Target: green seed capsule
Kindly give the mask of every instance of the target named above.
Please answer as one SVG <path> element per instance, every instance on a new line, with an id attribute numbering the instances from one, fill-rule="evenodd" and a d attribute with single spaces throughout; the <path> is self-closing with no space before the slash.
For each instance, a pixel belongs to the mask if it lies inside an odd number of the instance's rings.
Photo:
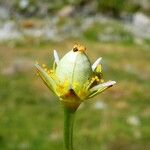
<path id="1" fill-rule="evenodd" d="M 82 51 L 77 50 L 77 51 L 72 50 L 63 57 L 58 64 L 57 68 L 56 69 L 56 75 L 59 79 L 59 80 L 63 82 L 68 81 L 69 84 L 72 89 L 78 94 L 78 93 L 83 86 L 89 79 L 91 77 L 92 71 L 90 62 L 88 58 L 84 52 Z"/>

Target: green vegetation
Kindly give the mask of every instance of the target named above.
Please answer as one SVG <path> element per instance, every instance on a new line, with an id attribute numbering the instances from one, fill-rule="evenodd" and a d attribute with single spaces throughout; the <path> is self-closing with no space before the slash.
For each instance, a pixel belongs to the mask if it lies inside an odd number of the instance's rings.
<path id="1" fill-rule="evenodd" d="M 127 45 L 120 43 L 111 44 L 105 43 L 99 43 L 94 41 L 80 39 L 87 47 L 87 52 L 92 59 L 92 63 L 98 56 L 103 56 L 104 75 L 105 79 L 112 79 L 117 81 L 117 84 L 111 89 L 93 99 L 84 103 L 84 105 L 77 112 L 74 134 L 74 144 L 76 150 L 121 150 L 147 150 L 150 146 L 149 142 L 150 136 L 149 124 L 150 124 L 149 116 L 150 112 L 149 105 L 149 90 L 150 86 L 149 77 L 149 62 L 150 54 L 148 50 L 141 46 L 133 45 Z M 0 65 L 1 69 L 0 80 L 0 149 L 7 150 L 23 150 L 27 149 L 36 150 L 62 150 L 63 142 L 63 110 L 57 99 L 47 89 L 41 81 L 36 75 L 34 68 L 25 71 L 23 66 L 21 71 L 17 71 L 12 74 L 2 73 L 4 69 L 9 67 L 17 59 L 27 58 L 34 61 L 39 59 L 39 63 L 45 63 L 51 65 L 53 60 L 52 55 L 52 50 L 53 48 L 57 49 L 61 56 L 71 48 L 74 44 L 75 40 L 68 40 L 58 43 L 41 43 L 37 45 L 33 42 L 28 40 L 28 43 L 18 45 L 8 44 L 0 44 Z M 95 108 L 95 104 L 99 103 L 105 103 L 105 107 L 99 107 Z"/>
<path id="2" fill-rule="evenodd" d="M 104 42 L 107 43 L 107 42 L 118 43 L 133 44 L 134 42 L 133 37 L 134 36 L 130 33 L 125 29 L 124 29 L 123 25 L 116 22 L 112 22 L 114 21 L 110 22 L 104 23 L 99 23 L 95 22 L 94 24 L 90 26 L 84 31 L 83 36 L 86 39 L 90 41 Z"/>
<path id="3" fill-rule="evenodd" d="M 150 11 L 149 2 L 148 0 L 143 0 L 142 2 L 139 0 L 106 0 L 80 0 L 44 0 L 40 1 L 34 0 L 10 0 L 12 1 L 1 0 L 0 3 L 1 4 L 8 7 L 12 13 L 13 14 L 10 14 L 12 18 L 16 17 L 16 15 L 20 15 L 25 17 L 29 17 L 34 16 L 43 17 L 49 15 L 56 14 L 63 8 L 69 5 L 79 9 L 77 10 L 79 11 L 75 11 L 74 14 L 77 14 L 84 10 L 86 6 L 89 6 L 85 9 L 87 9 L 86 13 L 89 14 L 89 12 L 92 13 L 98 13 L 98 12 L 106 14 L 110 16 L 117 17 L 117 18 L 121 16 L 122 13 L 131 14 L 136 12 L 141 11 L 149 15 L 150 15 Z M 90 7 L 90 11 L 88 10 Z"/>
<path id="4" fill-rule="evenodd" d="M 120 13 L 122 10 L 125 4 L 125 1 L 123 0 L 106 0 L 108 1 L 104 0 L 99 0 L 101 1 L 98 0 L 98 6 L 99 10 L 103 12 L 104 13 L 110 13 L 115 17 L 119 17 Z"/>

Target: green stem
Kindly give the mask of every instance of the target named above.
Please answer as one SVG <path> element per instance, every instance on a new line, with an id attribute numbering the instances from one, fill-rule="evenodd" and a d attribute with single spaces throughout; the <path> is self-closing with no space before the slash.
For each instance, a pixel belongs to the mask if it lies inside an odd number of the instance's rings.
<path id="1" fill-rule="evenodd" d="M 71 110 L 65 107 L 64 108 L 64 150 L 73 150 L 73 128 L 75 113 L 75 111 L 71 111 Z"/>

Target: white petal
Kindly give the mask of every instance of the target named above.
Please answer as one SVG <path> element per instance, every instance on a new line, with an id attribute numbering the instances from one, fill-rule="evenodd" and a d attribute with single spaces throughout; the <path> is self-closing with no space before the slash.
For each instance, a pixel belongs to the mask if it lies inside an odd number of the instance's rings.
<path id="1" fill-rule="evenodd" d="M 101 88 L 108 87 L 113 85 L 116 84 L 116 81 L 110 81 L 97 85 L 90 89 L 91 92 L 98 90 Z"/>
<path id="2" fill-rule="evenodd" d="M 92 66 L 92 67 L 93 72 L 100 63 L 102 59 L 102 57 L 101 57 L 97 59 Z"/>
<path id="3" fill-rule="evenodd" d="M 57 52 L 58 51 L 54 50 L 54 58 L 57 65 L 58 65 L 59 61 L 59 57 Z"/>

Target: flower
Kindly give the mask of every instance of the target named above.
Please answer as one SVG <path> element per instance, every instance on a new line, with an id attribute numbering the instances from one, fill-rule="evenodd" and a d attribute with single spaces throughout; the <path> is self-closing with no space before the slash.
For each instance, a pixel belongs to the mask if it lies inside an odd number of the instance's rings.
<path id="1" fill-rule="evenodd" d="M 107 89 L 112 86 L 117 82 L 113 81 L 104 82 L 101 63 L 102 58 L 98 58 L 92 66 L 85 52 L 86 48 L 82 45 L 76 44 L 71 51 L 66 54 L 62 59 L 59 59 L 59 57 L 56 50 L 54 50 L 54 62 L 53 67 L 52 69 L 48 69 L 44 63 L 41 67 L 37 62 L 35 66 L 39 75 L 44 82 L 51 91 L 58 96 L 61 102 L 68 108 L 74 111 L 75 111 L 82 102 L 90 98 L 91 98 Z"/>

